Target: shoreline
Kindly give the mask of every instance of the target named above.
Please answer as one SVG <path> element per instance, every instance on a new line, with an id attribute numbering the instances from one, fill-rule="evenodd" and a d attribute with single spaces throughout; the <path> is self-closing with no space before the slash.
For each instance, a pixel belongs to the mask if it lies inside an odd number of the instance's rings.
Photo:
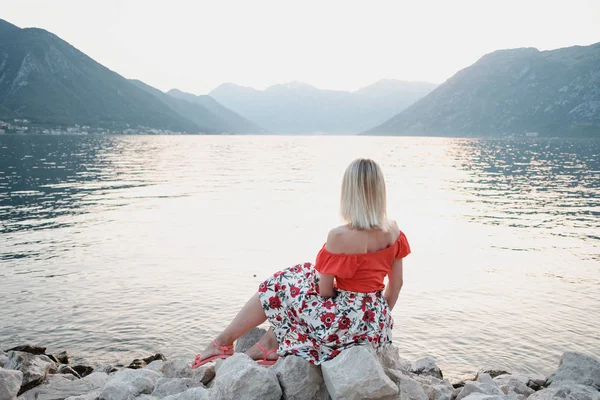
<path id="1" fill-rule="evenodd" d="M 398 348 L 393 345 L 375 351 L 370 345 L 356 346 L 343 351 L 336 358 L 317 366 L 295 356 L 282 357 L 272 368 L 261 367 L 242 352 L 253 345 L 262 334 L 259 327 L 237 340 L 234 356 L 191 370 L 188 360 L 176 359 L 168 360 L 160 353 L 134 360 L 126 366 L 100 365 L 93 366 L 71 363 L 71 356 L 65 351 L 47 354 L 45 347 L 26 345 L 0 350 L 0 400 L 55 400 L 59 399 L 80 400 L 151 400 L 165 398 L 175 400 L 243 398 L 248 399 L 357 399 L 361 398 L 427 400 L 543 400 L 558 399 L 559 393 L 569 393 L 572 399 L 600 400 L 600 358 L 574 352 L 566 352 L 562 356 L 555 373 L 547 376 L 492 369 L 479 370 L 475 376 L 459 381 L 449 381 L 430 356 L 411 361 L 400 356 Z"/>

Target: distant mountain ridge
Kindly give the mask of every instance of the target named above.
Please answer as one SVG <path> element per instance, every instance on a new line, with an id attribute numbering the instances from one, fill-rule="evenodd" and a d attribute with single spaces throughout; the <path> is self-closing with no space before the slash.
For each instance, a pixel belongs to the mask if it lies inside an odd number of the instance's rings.
<path id="1" fill-rule="evenodd" d="M 364 130 L 384 121 L 424 96 L 436 87 L 435 84 L 420 82 L 407 82 L 395 80 L 384 80 L 353 92 L 330 90 L 322 90 L 308 84 L 296 81 L 274 85 L 264 90 L 259 90 L 227 83 L 221 85 L 208 94 L 223 105 L 274 133 L 291 134 L 317 133 L 354 134 Z"/>
<path id="2" fill-rule="evenodd" d="M 484 56 L 474 64 L 460 71 L 428 95 L 384 123 L 366 132 L 366 134 L 385 135 L 425 135 L 448 136 L 500 136 L 523 135 L 528 132 L 542 136 L 557 136 L 600 137 L 600 43 L 588 46 L 576 46 L 548 51 L 540 51 L 534 48 L 526 48 L 496 51 Z"/>
<path id="3" fill-rule="evenodd" d="M 87 125 L 115 130 L 144 127 L 184 133 L 242 133 L 255 131 L 256 126 L 250 123 L 244 124 L 242 118 L 233 129 L 230 123 L 201 105 L 177 99 L 138 81 L 131 81 L 106 68 L 55 35 L 42 29 L 32 28 L 22 29 L 0 19 L 0 120 L 27 119 L 32 123 L 53 126 Z"/>
<path id="4" fill-rule="evenodd" d="M 224 129 L 227 131 L 241 133 L 266 133 L 266 130 L 229 109 L 218 102 L 213 98 L 207 95 L 195 95 L 181 91 L 177 89 L 172 89 L 166 93 L 171 97 L 183 101 L 199 105 L 212 113 L 225 123 Z"/>

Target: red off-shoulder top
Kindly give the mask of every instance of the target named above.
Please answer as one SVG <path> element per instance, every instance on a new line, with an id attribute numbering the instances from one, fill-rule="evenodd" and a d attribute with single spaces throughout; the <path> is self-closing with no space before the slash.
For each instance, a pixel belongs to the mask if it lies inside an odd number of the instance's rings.
<path id="1" fill-rule="evenodd" d="M 334 275 L 336 280 L 337 288 L 341 290 L 364 293 L 368 293 L 381 290 L 385 287 L 384 283 L 384 279 L 390 271 L 394 259 L 400 259 L 406 257 L 411 251 L 409 244 L 406 237 L 402 231 L 397 240 L 387 248 L 375 252 L 360 254 L 340 254 L 330 253 L 324 245 L 317 255 L 315 269 L 321 273 Z"/>

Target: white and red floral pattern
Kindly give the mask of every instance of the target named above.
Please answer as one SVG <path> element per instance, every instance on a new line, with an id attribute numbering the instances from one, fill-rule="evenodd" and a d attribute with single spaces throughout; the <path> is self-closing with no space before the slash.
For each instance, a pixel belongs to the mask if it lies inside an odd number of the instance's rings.
<path id="1" fill-rule="evenodd" d="M 333 358 L 344 349 L 357 345 L 369 343 L 376 348 L 384 346 L 391 343 L 393 320 L 387 303 L 381 291 L 370 293 L 363 293 L 343 291 L 336 291 L 335 297 L 327 298 L 319 296 L 319 274 L 310 263 L 296 265 L 275 274 L 259 285 L 259 297 L 268 319 L 273 327 L 279 344 L 278 355 L 283 356 L 295 354 L 317 365 Z"/>

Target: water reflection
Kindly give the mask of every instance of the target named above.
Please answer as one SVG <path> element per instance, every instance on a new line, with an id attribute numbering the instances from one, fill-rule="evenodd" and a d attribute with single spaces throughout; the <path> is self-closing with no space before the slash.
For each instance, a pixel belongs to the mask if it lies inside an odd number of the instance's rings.
<path id="1" fill-rule="evenodd" d="M 472 204 L 477 214 L 467 216 L 473 222 L 522 228 L 548 229 L 557 237 L 569 236 L 578 237 L 584 240 L 598 240 L 600 201 L 598 194 L 600 186 L 600 141 L 538 139 L 534 140 L 505 140 L 463 141 L 449 150 L 449 154 L 455 161 L 456 166 L 469 172 L 469 179 L 455 182 L 456 189 L 470 196 L 465 201 Z"/>

